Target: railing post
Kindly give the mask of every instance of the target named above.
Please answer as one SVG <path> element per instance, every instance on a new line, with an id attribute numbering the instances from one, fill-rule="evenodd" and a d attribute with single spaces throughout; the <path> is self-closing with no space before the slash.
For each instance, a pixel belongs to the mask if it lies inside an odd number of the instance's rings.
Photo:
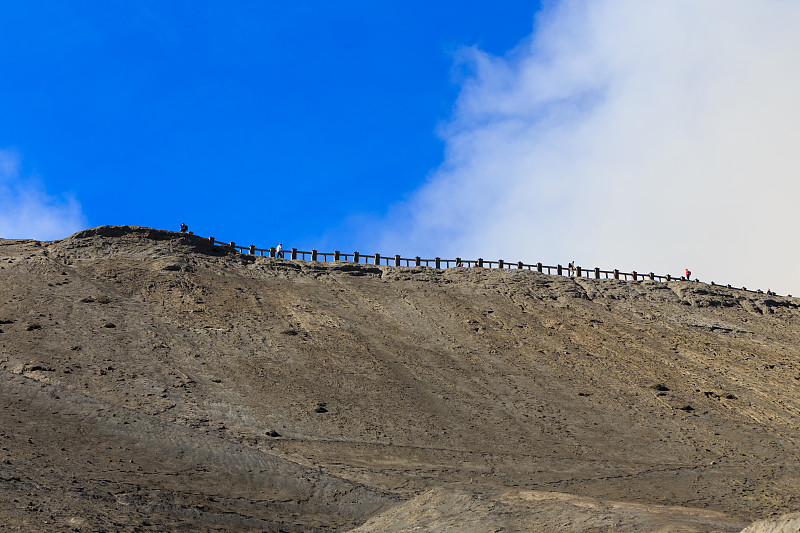
<path id="1" fill-rule="evenodd" d="M 483 267 L 483 259 L 478 257 L 477 262 L 478 267 Z"/>
<path id="2" fill-rule="evenodd" d="M 557 267 L 557 275 L 561 276 L 562 274 L 562 265 L 558 264 Z"/>
<path id="3" fill-rule="evenodd" d="M 435 257 L 434 261 L 434 265 L 436 269 L 440 269 L 441 267 L 441 261 L 439 257 Z"/>
<path id="4" fill-rule="evenodd" d="M 401 259 L 399 254 L 396 254 L 394 258 L 394 265 L 397 267 L 401 266 L 400 265 Z"/>
<path id="5" fill-rule="evenodd" d="M 296 248 L 292 248 L 291 251 L 291 258 L 292 260 L 296 260 L 297 258 L 297 250 Z"/>
<path id="6" fill-rule="evenodd" d="M 576 274 L 578 278 L 582 277 L 582 268 L 579 266 L 577 266 L 576 269 Z"/>
<path id="7" fill-rule="evenodd" d="M 671 275 L 669 274 L 666 275 L 666 280 L 669 281 L 671 281 Z"/>
<path id="8" fill-rule="evenodd" d="M 269 257 L 276 257 L 276 248 L 274 247 L 270 247 L 269 250 Z"/>
<path id="9" fill-rule="evenodd" d="M 335 252 L 334 250 L 334 261 L 338 262 L 340 259 L 340 253 L 337 249 Z"/>
<path id="10" fill-rule="evenodd" d="M 353 262 L 355 263 L 359 263 L 359 252 L 355 251 L 353 254 Z"/>
<path id="11" fill-rule="evenodd" d="M 415 265 L 416 267 L 420 267 L 421 265 L 421 260 L 420 256 L 416 256 L 415 259 Z"/>
<path id="12" fill-rule="evenodd" d="M 614 279 L 619 280 L 619 271 L 618 269 L 614 269 L 613 273 Z"/>
<path id="13" fill-rule="evenodd" d="M 517 268 L 519 269 L 523 269 L 523 262 L 521 261 L 520 260 L 517 264 Z"/>
<path id="14" fill-rule="evenodd" d="M 600 271 L 599 267 L 595 267 L 594 271 L 595 277 L 595 279 L 600 279 Z"/>
<path id="15" fill-rule="evenodd" d="M 255 255 L 255 245 L 251 245 L 248 247 L 248 251 L 250 255 Z"/>
<path id="16" fill-rule="evenodd" d="M 317 261 L 317 251 L 316 249 L 312 249 L 311 254 L 311 260 L 313 261 Z"/>
<path id="17" fill-rule="evenodd" d="M 229 244 L 229 248 L 230 247 L 235 249 L 235 242 L 230 242 Z"/>
<path id="18" fill-rule="evenodd" d="M 499 259 L 498 262 L 498 268 L 502 270 L 504 267 L 504 261 L 501 259 Z"/>
<path id="19" fill-rule="evenodd" d="M 650 280 L 654 280 L 655 278 L 655 276 L 653 272 L 649 273 L 649 276 Z"/>
<path id="20" fill-rule="evenodd" d="M 381 257 L 379 253 L 376 253 L 374 256 L 374 263 L 377 267 L 378 266 L 380 265 Z"/>
<path id="21" fill-rule="evenodd" d="M 634 269 L 631 274 L 633 278 L 634 281 L 637 281 L 637 273 Z"/>
<path id="22" fill-rule="evenodd" d="M 543 271 L 543 266 L 541 262 L 538 262 L 537 265 L 537 271 L 540 273 L 544 272 Z"/>
<path id="23" fill-rule="evenodd" d="M 214 237 L 209 237 L 210 244 L 214 245 L 215 241 Z"/>

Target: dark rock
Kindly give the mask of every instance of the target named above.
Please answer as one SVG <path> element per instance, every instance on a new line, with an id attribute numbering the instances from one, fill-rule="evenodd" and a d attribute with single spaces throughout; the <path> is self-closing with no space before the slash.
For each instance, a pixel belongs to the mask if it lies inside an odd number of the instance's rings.
<path id="1" fill-rule="evenodd" d="M 652 385 L 652 388 L 657 391 L 670 391 L 669 387 L 662 383 L 660 383 Z"/>
<path id="2" fill-rule="evenodd" d="M 680 407 L 677 409 L 687 412 L 691 412 L 695 410 L 691 405 L 685 405 L 687 406 Z"/>
<path id="3" fill-rule="evenodd" d="M 114 323 L 110 322 L 106 322 L 103 326 L 105 328 L 116 328 L 116 326 Z"/>
<path id="4" fill-rule="evenodd" d="M 795 309 L 799 306 L 794 303 L 787 300 L 776 300 L 767 298 L 762 301 L 765 306 L 770 307 L 785 307 Z"/>
<path id="5" fill-rule="evenodd" d="M 320 402 L 314 410 L 315 413 L 326 413 L 329 411 L 326 409 L 326 405 L 324 402 Z"/>
<path id="6" fill-rule="evenodd" d="M 281 436 L 278 432 L 273 429 L 272 429 L 267 432 L 266 431 L 266 436 L 274 438 L 280 437 Z"/>
<path id="7" fill-rule="evenodd" d="M 31 331 L 41 329 L 42 326 L 38 324 L 30 324 L 25 328 L 27 332 L 28 331 Z"/>

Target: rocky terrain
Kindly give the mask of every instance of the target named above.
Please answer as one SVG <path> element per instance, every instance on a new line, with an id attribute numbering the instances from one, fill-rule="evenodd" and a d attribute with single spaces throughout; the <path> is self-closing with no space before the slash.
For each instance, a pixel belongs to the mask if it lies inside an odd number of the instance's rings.
<path id="1" fill-rule="evenodd" d="M 316 263 L 238 254 L 195 236 L 142 228 L 103 226 L 54 242 L 0 239 L 0 529 L 27 531 L 346 531 L 740 531 L 751 522 L 800 510 L 800 343 L 800 299 L 762 295 L 698 283 L 575 279 L 517 270 L 399 268 L 341 263 Z"/>

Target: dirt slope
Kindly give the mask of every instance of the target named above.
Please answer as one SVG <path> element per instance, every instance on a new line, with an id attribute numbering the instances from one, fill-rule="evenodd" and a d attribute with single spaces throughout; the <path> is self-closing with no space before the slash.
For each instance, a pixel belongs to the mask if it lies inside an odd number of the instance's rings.
<path id="1" fill-rule="evenodd" d="M 24 530 L 97 530 L 307 530 L 351 528 L 427 490 L 451 483 L 556 492 L 649 505 L 685 506 L 717 511 L 747 521 L 800 509 L 800 474 L 797 463 L 800 414 L 800 301 L 677 281 L 668 283 L 570 279 L 516 270 L 397 268 L 281 260 L 230 253 L 196 237 L 143 228 L 100 227 L 51 243 L 0 240 L 0 519 Z"/>
<path id="2" fill-rule="evenodd" d="M 434 488 L 411 500 L 370 519 L 352 533 L 399 533 L 409 531 L 476 533 L 511 531 L 546 533 L 565 533 L 604 532 L 627 533 L 643 531 L 665 533 L 707 533 L 740 532 L 744 523 L 718 512 L 690 508 L 606 501 L 554 492 L 479 487 L 471 486 L 450 486 Z"/>

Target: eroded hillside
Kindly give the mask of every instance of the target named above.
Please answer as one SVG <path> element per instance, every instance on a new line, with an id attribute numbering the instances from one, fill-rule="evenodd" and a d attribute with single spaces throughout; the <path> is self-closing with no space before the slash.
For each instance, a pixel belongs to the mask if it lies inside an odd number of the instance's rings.
<path id="1" fill-rule="evenodd" d="M 799 509 L 800 478 L 797 465 L 800 416 L 800 300 L 765 296 L 696 283 L 573 279 L 517 270 L 399 268 L 337 263 L 313 263 L 234 254 L 197 237 L 141 228 L 101 227 L 56 242 L 0 241 L 0 512 L 7 523 L 24 528 L 268 530 L 303 531 L 352 528 L 426 491 L 449 484 L 556 492 L 649 505 L 680 505 L 725 513 L 743 522 Z"/>

